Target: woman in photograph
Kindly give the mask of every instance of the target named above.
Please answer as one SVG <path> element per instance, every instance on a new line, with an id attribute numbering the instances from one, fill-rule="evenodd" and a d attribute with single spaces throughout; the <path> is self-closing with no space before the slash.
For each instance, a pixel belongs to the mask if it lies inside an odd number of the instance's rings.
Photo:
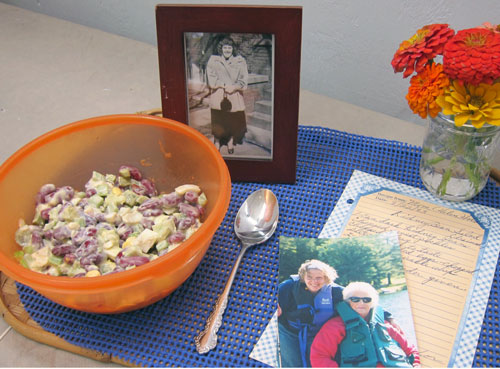
<path id="1" fill-rule="evenodd" d="M 310 359 L 313 367 L 420 367 L 419 353 L 415 347 L 409 342 L 399 327 L 395 328 L 391 323 L 384 318 L 384 311 L 378 304 L 379 297 L 377 291 L 370 284 L 363 282 L 352 282 L 343 289 L 343 301 L 337 305 L 338 316 L 334 317 L 324 324 L 316 336 L 311 347 Z"/>
<path id="2" fill-rule="evenodd" d="M 211 90 L 210 102 L 212 135 L 214 136 L 214 142 L 219 150 L 222 146 L 227 145 L 228 153 L 230 154 L 234 153 L 234 145 L 241 144 L 247 129 L 245 111 L 245 105 L 242 91 L 247 88 L 248 80 L 248 70 L 246 60 L 241 55 L 237 55 L 234 43 L 231 39 L 226 37 L 218 45 L 218 55 L 212 55 L 209 59 L 207 65 L 207 74 L 208 84 Z"/>
<path id="3" fill-rule="evenodd" d="M 294 275 L 279 285 L 278 302 L 278 313 L 279 335 L 281 367 L 310 367 L 309 356 L 309 350 L 315 335 L 326 321 L 334 316 L 335 311 L 334 304 L 342 300 L 342 287 L 334 283 L 337 276 L 335 269 L 325 263 L 318 260 L 308 260 L 301 265 L 298 271 L 298 275 Z"/>

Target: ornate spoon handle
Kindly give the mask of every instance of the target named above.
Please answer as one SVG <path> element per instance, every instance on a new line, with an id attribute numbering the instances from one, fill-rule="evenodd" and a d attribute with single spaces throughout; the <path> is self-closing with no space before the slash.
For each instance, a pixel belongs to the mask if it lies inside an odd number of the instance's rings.
<path id="1" fill-rule="evenodd" d="M 216 304 L 213 311 L 207 320 L 205 328 L 195 339 L 196 348 L 199 354 L 205 354 L 217 346 L 217 333 L 222 323 L 222 317 L 227 306 L 229 293 L 238 268 L 242 258 L 245 252 L 250 245 L 243 244 L 243 246 L 237 258 L 225 287 L 223 291 L 217 300 Z"/>

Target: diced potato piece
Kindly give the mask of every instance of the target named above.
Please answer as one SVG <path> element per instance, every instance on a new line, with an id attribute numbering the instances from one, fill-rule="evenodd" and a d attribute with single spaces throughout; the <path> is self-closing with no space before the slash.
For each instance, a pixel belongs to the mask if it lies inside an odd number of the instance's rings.
<path id="1" fill-rule="evenodd" d="M 111 260 L 115 260 L 117 256 L 122 250 L 119 246 L 114 246 L 114 247 L 106 249 L 102 249 Z"/>
<path id="2" fill-rule="evenodd" d="M 121 207 L 118 213 L 118 214 L 122 219 L 125 223 L 131 225 L 141 223 L 142 219 L 143 221 L 143 216 L 135 207 L 133 208 Z"/>
<path id="3" fill-rule="evenodd" d="M 175 223 L 172 217 L 171 217 L 164 215 L 160 215 L 155 219 L 155 223 L 152 228 L 155 233 L 156 231 L 158 238 L 158 240 L 163 240 L 170 234 L 175 231 Z"/>
<path id="4" fill-rule="evenodd" d="M 97 239 L 99 243 L 103 248 L 104 250 L 109 249 L 120 246 L 119 245 L 119 236 L 115 230 L 113 229 L 109 230 L 105 229 L 101 229 L 98 234 Z"/>
<path id="5" fill-rule="evenodd" d="M 202 191 L 201 190 L 199 186 L 192 184 L 187 184 L 179 186 L 175 189 L 176 194 L 180 196 L 184 195 L 186 192 L 191 191 L 192 191 L 198 194 Z"/>
<path id="6" fill-rule="evenodd" d="M 145 230 L 141 232 L 137 238 L 136 243 L 141 249 L 144 253 L 147 253 L 157 240 L 159 235 L 155 232 L 149 229 L 145 229 Z"/>
<path id="7" fill-rule="evenodd" d="M 137 238 L 138 237 L 132 236 L 131 236 L 126 239 L 126 240 L 122 245 L 122 249 L 124 249 L 126 248 L 134 245 Z"/>
<path id="8" fill-rule="evenodd" d="M 32 262 L 29 264 L 30 268 L 35 269 L 40 269 L 44 267 L 48 264 L 49 260 L 50 249 L 47 245 L 31 254 L 32 258 Z"/>

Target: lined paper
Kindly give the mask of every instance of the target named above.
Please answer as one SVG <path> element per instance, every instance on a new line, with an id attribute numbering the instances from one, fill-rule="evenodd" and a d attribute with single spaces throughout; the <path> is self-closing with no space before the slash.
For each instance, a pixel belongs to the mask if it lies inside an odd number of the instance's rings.
<path id="1" fill-rule="evenodd" d="M 382 190 L 371 194 L 361 196 L 343 230 L 341 237 L 352 237 L 396 230 L 398 233 L 415 325 L 415 329 L 422 365 L 426 367 L 447 367 L 457 335 L 461 327 L 461 320 L 478 259 L 485 232 L 468 212 L 462 211 L 441 206 L 388 190 Z"/>

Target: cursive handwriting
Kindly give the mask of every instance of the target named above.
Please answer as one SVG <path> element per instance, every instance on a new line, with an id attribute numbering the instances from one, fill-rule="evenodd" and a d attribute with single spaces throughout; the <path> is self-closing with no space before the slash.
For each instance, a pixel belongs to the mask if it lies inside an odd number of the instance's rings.
<path id="1" fill-rule="evenodd" d="M 427 202 L 387 190 L 381 191 L 360 197 L 342 233 L 342 237 L 352 237 L 397 230 L 398 235 L 419 347 L 423 365 L 430 366 L 447 367 L 470 287 L 476 271 L 477 260 L 484 236 L 484 231 L 469 213 Z"/>

